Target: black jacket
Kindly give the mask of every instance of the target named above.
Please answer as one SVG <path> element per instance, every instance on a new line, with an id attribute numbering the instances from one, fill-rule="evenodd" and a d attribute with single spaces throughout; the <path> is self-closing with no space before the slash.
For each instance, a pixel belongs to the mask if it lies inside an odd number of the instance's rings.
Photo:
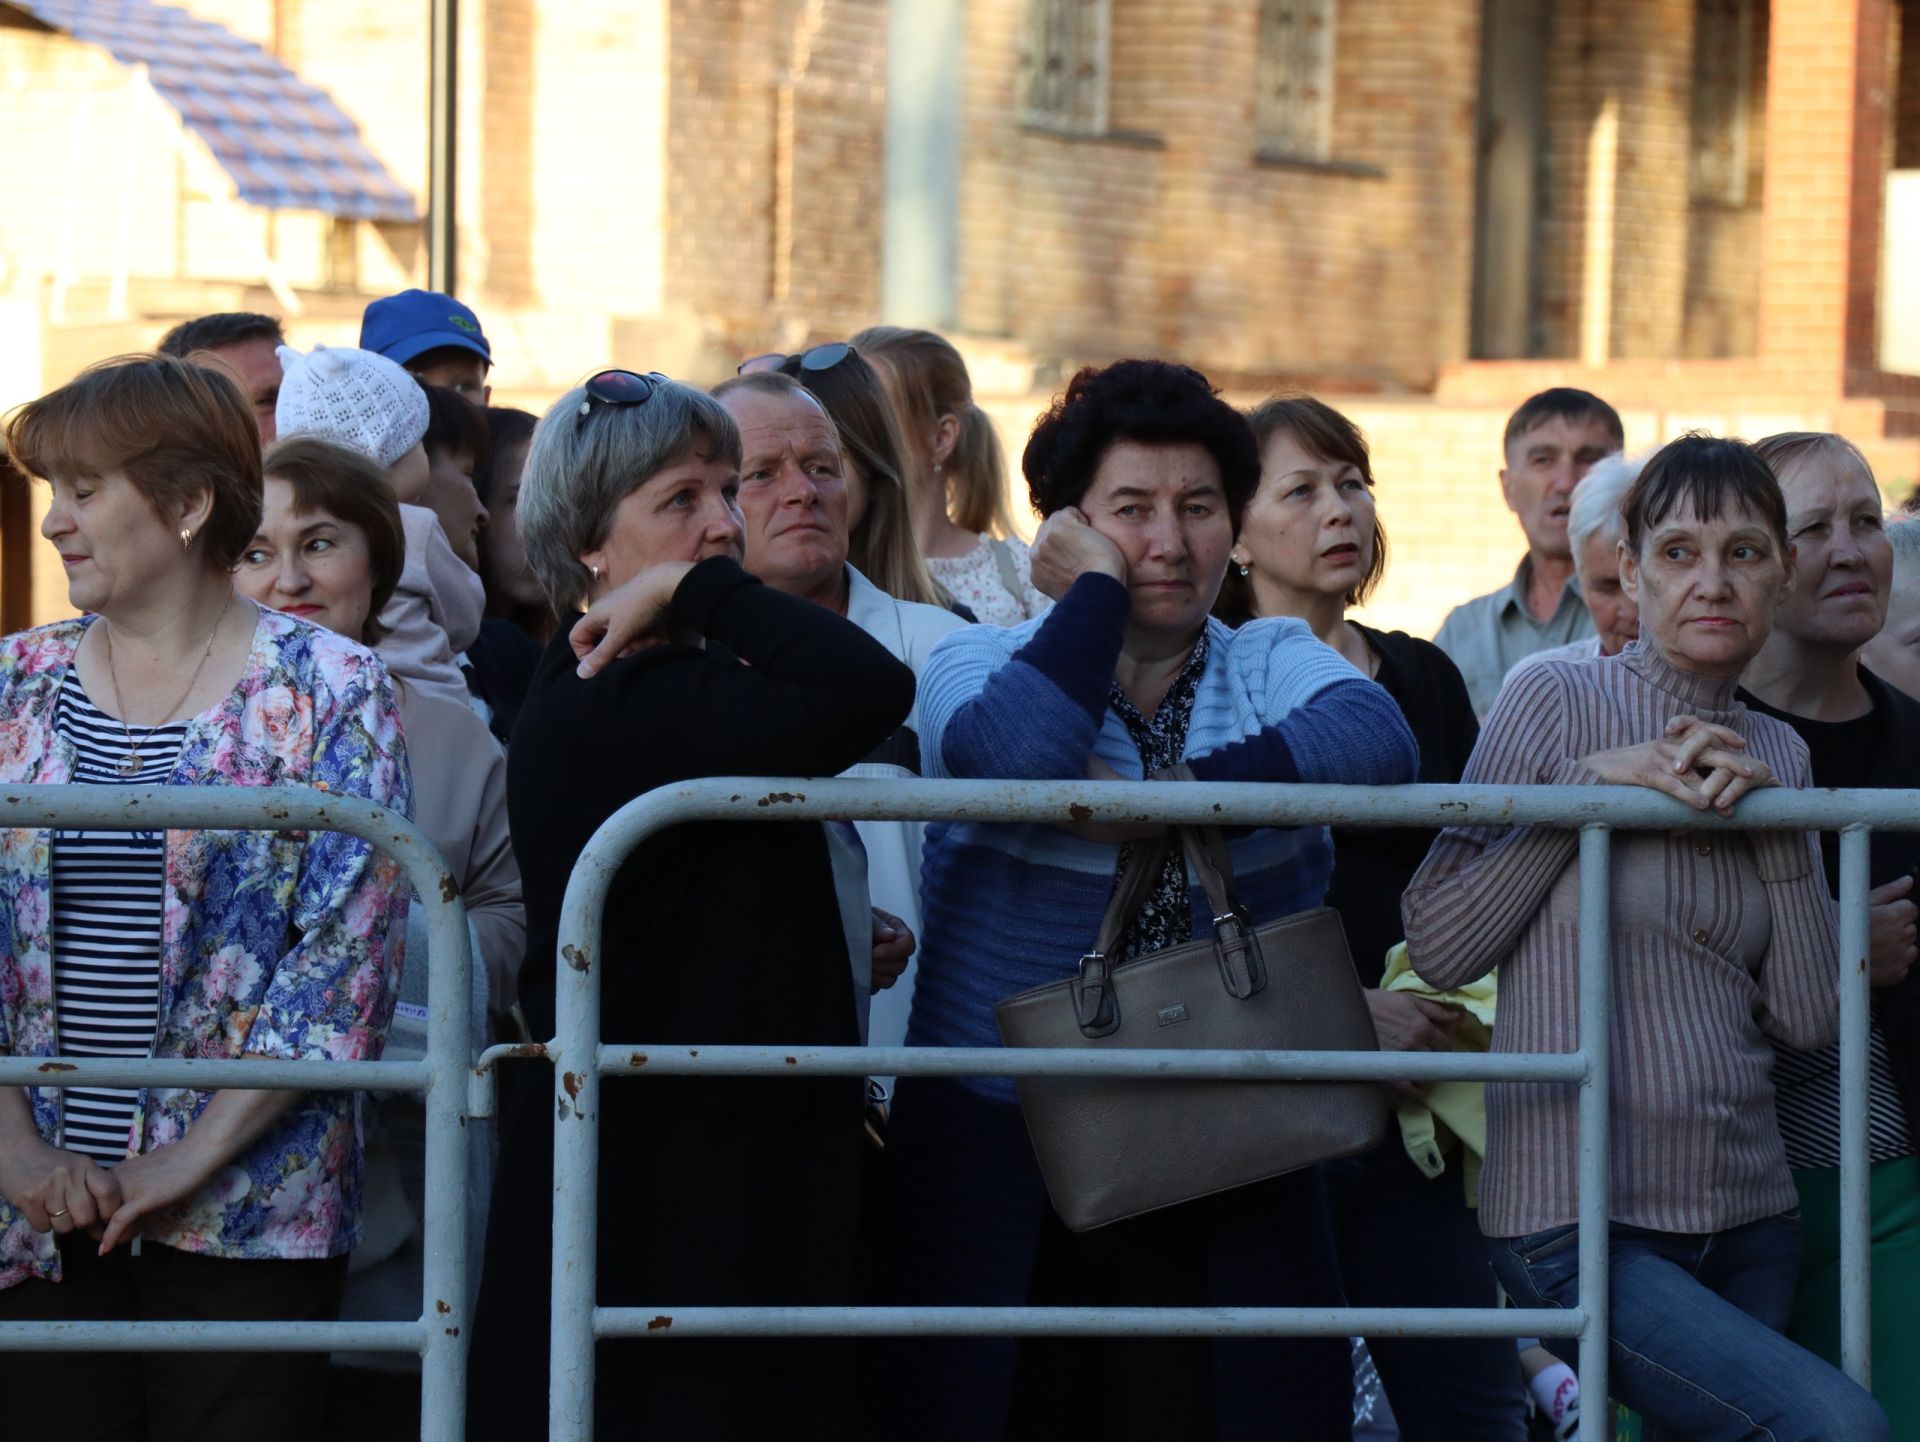
<path id="1" fill-rule="evenodd" d="M 1430 829 L 1333 828 L 1334 872 L 1325 903 L 1339 911 L 1362 985 L 1377 986 L 1384 970 L 1386 952 L 1404 937 L 1399 900 L 1438 832 Z M 1447 655 L 1430 642 L 1399 632 L 1386 633 L 1355 625 L 1381 660 L 1375 680 L 1394 698 L 1414 735 L 1420 750 L 1419 783 L 1457 783 L 1478 735 L 1478 723 L 1460 672 Z"/>
<path id="2" fill-rule="evenodd" d="M 530 942 L 520 992 L 536 1037 L 552 1035 L 557 928 L 567 879 L 587 839 L 622 804 L 660 785 L 711 775 L 831 776 L 856 763 L 906 719 L 914 694 L 913 674 L 856 627 L 827 610 L 764 588 L 728 559 L 697 565 L 673 596 L 669 633 L 707 642 L 652 647 L 581 681 L 563 624 L 541 662 L 516 725 L 508 781 L 510 819 L 525 890 Z M 608 1306 L 847 1301 L 853 1294 L 863 1152 L 861 1079 L 669 1081 L 642 1076 L 603 1082 L 600 1113 L 599 1301 Z M 856 1044 L 851 968 L 821 824 L 751 821 L 681 824 L 640 845 L 614 879 L 595 965 L 603 987 L 602 1039 L 629 1043 Z M 469 1437 L 519 1441 L 544 1434 L 554 1102 L 550 1069 L 517 1085 L 505 1126 L 471 1351 Z M 840 1413 L 859 1392 L 853 1348 L 823 1343 L 601 1343 L 598 1436 L 761 1436 Z"/>

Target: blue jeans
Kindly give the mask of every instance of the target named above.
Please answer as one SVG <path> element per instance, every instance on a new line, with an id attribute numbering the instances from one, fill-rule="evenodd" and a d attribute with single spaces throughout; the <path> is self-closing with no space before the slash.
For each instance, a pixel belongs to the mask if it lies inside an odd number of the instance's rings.
<path id="1" fill-rule="evenodd" d="M 1645 1418 L 1650 1436 L 1711 1442 L 1887 1442 L 1893 1434 L 1884 1413 L 1865 1390 L 1782 1334 L 1793 1304 L 1799 1253 L 1798 1214 L 1790 1213 L 1707 1235 L 1661 1233 L 1617 1224 L 1610 1227 L 1611 1394 Z M 1578 1302 L 1578 1229 L 1570 1224 L 1528 1236 L 1490 1240 L 1494 1270 L 1517 1305 L 1573 1308 Z M 1576 1343 L 1560 1339 L 1546 1344 L 1570 1362 L 1576 1359 Z"/>

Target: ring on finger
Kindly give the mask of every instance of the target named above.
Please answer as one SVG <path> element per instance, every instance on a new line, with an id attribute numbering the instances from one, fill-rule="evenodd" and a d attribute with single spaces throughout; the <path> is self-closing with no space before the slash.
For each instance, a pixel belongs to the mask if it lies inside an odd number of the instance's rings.
<path id="1" fill-rule="evenodd" d="M 69 1215 L 69 1210 L 64 1208 L 56 1211 L 49 1211 L 47 1214 L 50 1219 L 55 1219 Z"/>

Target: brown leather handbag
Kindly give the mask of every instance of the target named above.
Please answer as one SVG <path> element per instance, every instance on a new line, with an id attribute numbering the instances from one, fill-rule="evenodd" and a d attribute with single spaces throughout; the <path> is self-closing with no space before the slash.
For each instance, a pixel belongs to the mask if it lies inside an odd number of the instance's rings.
<path id="1" fill-rule="evenodd" d="M 1337 912 L 1323 906 L 1252 928 L 1232 897 L 1231 862 L 1218 828 L 1173 828 L 1214 912 L 1215 934 L 1125 962 L 1112 961 L 1126 926 L 1150 893 L 1171 841 L 1135 844 L 1089 952 L 1072 978 L 1009 996 L 995 1008 L 1002 1039 L 1012 1047 L 1276 1050 L 1378 1050 L 1377 1038 Z M 1369 1149 L 1382 1143 L 1389 1118 L 1388 1088 L 1381 1082 L 1182 1081 L 1139 1078 L 1017 1077 L 1021 1106 L 1054 1209 L 1077 1232 Z"/>

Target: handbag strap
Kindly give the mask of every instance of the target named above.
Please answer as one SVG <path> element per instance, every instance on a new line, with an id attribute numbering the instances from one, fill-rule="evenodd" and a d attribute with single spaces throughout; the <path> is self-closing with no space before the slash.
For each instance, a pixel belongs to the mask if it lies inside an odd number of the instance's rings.
<path id="1" fill-rule="evenodd" d="M 1146 901 L 1163 868 L 1172 837 L 1164 835 L 1150 841 L 1132 844 L 1101 922 L 1093 950 L 1080 958 L 1070 990 L 1077 1025 L 1090 1040 L 1110 1035 L 1121 1026 L 1112 960 L 1126 927 Z M 1250 923 L 1231 895 L 1232 868 L 1224 838 L 1218 827 L 1170 827 L 1181 844 L 1190 873 L 1198 876 L 1213 912 L 1213 948 L 1223 987 L 1236 1000 L 1246 1000 L 1267 986 L 1267 971 Z"/>

